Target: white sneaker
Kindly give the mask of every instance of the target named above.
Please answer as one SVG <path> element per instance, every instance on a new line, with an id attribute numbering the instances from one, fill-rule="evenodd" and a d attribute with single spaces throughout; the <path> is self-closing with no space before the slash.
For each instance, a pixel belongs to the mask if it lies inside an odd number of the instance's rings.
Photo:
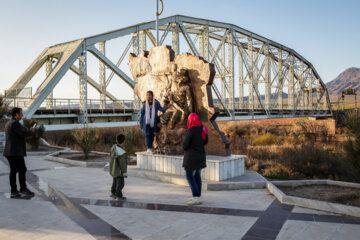
<path id="1" fill-rule="evenodd" d="M 147 153 L 153 153 L 152 150 L 153 149 L 148 148 L 147 151 Z"/>
<path id="2" fill-rule="evenodd" d="M 203 203 L 201 202 L 199 197 L 194 197 L 191 201 L 187 202 L 187 203 L 188 206 L 199 205 Z"/>

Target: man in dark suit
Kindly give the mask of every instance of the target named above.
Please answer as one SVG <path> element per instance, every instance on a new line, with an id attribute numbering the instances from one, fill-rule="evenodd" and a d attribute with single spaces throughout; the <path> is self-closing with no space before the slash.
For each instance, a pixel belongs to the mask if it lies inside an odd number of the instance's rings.
<path id="1" fill-rule="evenodd" d="M 29 196 L 35 195 L 34 193 L 27 189 L 26 182 L 26 173 L 27 169 L 25 163 L 24 158 L 26 155 L 26 144 L 25 140 L 27 137 L 31 137 L 35 130 L 36 129 L 32 128 L 28 131 L 23 128 L 19 122 L 23 116 L 22 109 L 20 108 L 14 107 L 11 112 L 12 116 L 12 119 L 6 123 L 5 128 L 6 139 L 5 146 L 3 154 L 8 160 L 10 168 L 10 177 L 9 175 L 11 190 L 11 197 L 17 197 L 22 195 Z M 17 190 L 16 177 L 17 172 L 19 175 L 20 192 Z"/>

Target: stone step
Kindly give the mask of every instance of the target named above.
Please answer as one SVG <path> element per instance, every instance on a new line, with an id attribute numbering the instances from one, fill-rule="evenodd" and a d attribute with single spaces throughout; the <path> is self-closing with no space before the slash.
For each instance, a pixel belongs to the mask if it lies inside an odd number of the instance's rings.
<path id="1" fill-rule="evenodd" d="M 206 163 L 207 167 L 204 169 L 203 175 L 204 179 L 211 181 L 220 181 L 240 176 L 244 174 L 245 168 L 245 155 L 233 155 L 224 157 L 220 156 L 206 155 Z M 168 173 L 172 174 L 185 176 L 185 172 L 182 166 L 183 160 L 183 156 L 166 155 L 154 154 L 150 154 L 146 152 L 137 152 L 137 167 L 140 169 Z"/>
<path id="2" fill-rule="evenodd" d="M 238 190 L 245 189 L 262 189 L 266 187 L 267 180 L 260 175 L 256 172 L 252 171 L 245 171 L 243 175 L 241 176 L 224 181 L 215 182 L 213 181 L 208 181 L 202 177 L 203 189 L 210 191 Z M 140 169 L 135 166 L 128 166 L 128 176 L 131 177 L 143 178 L 157 181 L 170 183 L 182 186 L 189 186 L 185 176 L 181 176 L 177 175 L 158 172 Z M 204 173 L 204 170 L 201 171 Z M 108 169 L 104 171 L 108 171 Z"/>

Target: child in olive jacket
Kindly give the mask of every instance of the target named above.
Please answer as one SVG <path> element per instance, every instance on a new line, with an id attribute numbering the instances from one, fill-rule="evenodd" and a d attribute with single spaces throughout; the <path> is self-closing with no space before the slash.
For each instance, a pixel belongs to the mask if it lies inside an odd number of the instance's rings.
<path id="1" fill-rule="evenodd" d="M 122 190 L 125 184 L 124 178 L 128 177 L 127 176 L 127 155 L 125 151 L 121 146 L 124 142 L 125 141 L 125 137 L 123 134 L 119 134 L 116 139 L 116 144 L 113 145 L 110 151 L 110 157 L 109 172 L 110 174 L 113 178 L 113 183 L 111 189 L 111 197 L 118 200 L 125 200 L 126 198 L 122 195 Z"/>

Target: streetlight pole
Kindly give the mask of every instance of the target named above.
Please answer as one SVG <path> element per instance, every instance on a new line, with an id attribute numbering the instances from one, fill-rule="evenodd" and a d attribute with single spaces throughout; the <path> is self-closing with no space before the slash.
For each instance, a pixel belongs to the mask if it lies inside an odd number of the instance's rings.
<path id="1" fill-rule="evenodd" d="M 159 44 L 159 31 L 158 26 L 159 12 L 159 8 L 158 4 L 159 0 L 155 0 L 156 2 L 156 46 L 160 45 Z"/>
<path id="2" fill-rule="evenodd" d="M 161 4 L 161 10 L 159 13 L 159 0 L 155 0 L 156 2 L 156 22 L 155 20 L 156 24 L 156 46 L 159 46 L 159 33 L 158 24 L 159 16 L 162 14 L 164 6 L 163 5 L 163 0 L 160 0 Z"/>

